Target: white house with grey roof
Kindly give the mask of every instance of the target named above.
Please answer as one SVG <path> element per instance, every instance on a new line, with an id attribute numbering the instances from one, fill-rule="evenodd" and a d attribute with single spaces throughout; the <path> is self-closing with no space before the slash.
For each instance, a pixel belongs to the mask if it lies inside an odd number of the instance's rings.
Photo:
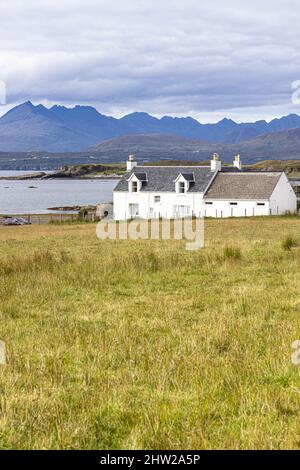
<path id="1" fill-rule="evenodd" d="M 200 217 L 232 217 L 268 215 L 280 215 L 288 213 L 294 213 L 297 209 L 297 199 L 293 189 L 287 177 L 284 172 L 259 172 L 243 171 L 241 164 L 240 157 L 236 156 L 232 167 L 222 168 L 222 164 L 218 155 L 214 154 L 210 166 L 139 166 L 134 156 L 130 156 L 127 165 L 127 171 L 115 188 L 113 194 L 115 220 L 124 220 L 137 217 L 145 219 L 152 218 L 172 218 L 193 216 Z"/>

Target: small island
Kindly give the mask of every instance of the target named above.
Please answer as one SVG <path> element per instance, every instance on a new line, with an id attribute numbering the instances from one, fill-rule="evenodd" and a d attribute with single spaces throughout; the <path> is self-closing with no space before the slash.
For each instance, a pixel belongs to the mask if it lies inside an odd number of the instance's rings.
<path id="1" fill-rule="evenodd" d="M 125 164 L 113 164 L 87 164 L 67 165 L 54 172 L 48 173 L 41 171 L 34 173 L 20 175 L 0 177 L 3 180 L 33 180 L 56 179 L 119 179 L 125 172 Z"/>

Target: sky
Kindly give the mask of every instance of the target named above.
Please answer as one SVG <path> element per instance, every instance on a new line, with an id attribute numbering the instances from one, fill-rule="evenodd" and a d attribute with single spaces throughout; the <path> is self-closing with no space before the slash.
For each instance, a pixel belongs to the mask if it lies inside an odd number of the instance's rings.
<path id="1" fill-rule="evenodd" d="M 209 0 L 59 0 L 2 0 L 0 4 L 0 104 L 0 116 L 15 105 L 28 100 L 48 106 L 55 104 L 70 106 L 78 104 L 95 106 L 99 112 L 119 117 L 130 112 L 141 111 L 154 115 L 191 116 L 203 122 L 215 122 L 225 117 L 231 118 L 238 122 L 272 118 L 291 113 L 300 113 L 300 104 L 292 102 L 292 83 L 300 79 L 300 0 Z M 6 104 L 3 103 L 4 85 L 6 89 Z"/>

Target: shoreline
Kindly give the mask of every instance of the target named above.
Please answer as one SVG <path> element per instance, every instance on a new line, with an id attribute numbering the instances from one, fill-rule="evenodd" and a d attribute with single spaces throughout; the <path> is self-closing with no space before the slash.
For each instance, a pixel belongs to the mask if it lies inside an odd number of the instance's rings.
<path id="1" fill-rule="evenodd" d="M 83 175 L 69 176 L 67 175 L 63 176 L 52 174 L 48 174 L 50 175 L 45 174 L 44 176 L 36 175 L 31 175 L 9 176 L 0 176 L 0 180 L 7 181 L 25 181 L 38 180 L 38 181 L 55 179 L 56 180 L 113 180 L 117 180 L 121 178 L 121 175 Z"/>

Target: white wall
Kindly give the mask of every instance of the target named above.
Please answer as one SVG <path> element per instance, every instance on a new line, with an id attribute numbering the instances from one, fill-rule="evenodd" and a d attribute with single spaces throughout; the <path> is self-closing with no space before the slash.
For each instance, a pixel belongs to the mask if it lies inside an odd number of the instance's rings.
<path id="1" fill-rule="evenodd" d="M 125 192 L 114 192 L 114 218 L 117 220 L 124 220 L 130 218 L 129 209 L 129 204 L 139 204 L 139 217 L 143 218 L 156 217 L 174 218 L 174 206 L 186 206 L 190 207 L 189 215 L 212 217 L 234 217 L 270 215 L 270 202 L 267 200 L 262 201 L 236 200 L 203 200 L 203 194 L 195 194 L 191 193 L 183 194 L 172 193 L 144 192 L 133 193 Z M 160 203 L 154 203 L 154 195 L 158 195 L 162 198 Z M 230 205 L 230 202 L 237 202 L 237 205 Z M 205 202 L 211 202 L 210 206 Z M 265 206 L 258 205 L 258 203 Z"/>
<path id="2" fill-rule="evenodd" d="M 219 217 L 217 218 L 225 217 L 235 217 L 254 216 L 269 215 L 270 211 L 270 205 L 268 200 L 259 201 L 239 200 L 212 200 L 205 200 L 203 208 L 204 212 L 203 216 L 210 217 Z M 236 201 L 237 205 L 231 205 L 231 203 Z M 213 204 L 207 205 L 206 202 L 210 202 Z M 258 203 L 263 205 L 257 205 Z"/>
<path id="3" fill-rule="evenodd" d="M 130 218 L 129 209 L 129 204 L 139 204 L 139 217 L 143 218 L 156 217 L 174 218 L 174 206 L 189 206 L 189 215 L 201 215 L 203 204 L 203 193 L 194 193 L 178 194 L 174 192 L 144 192 L 142 191 L 137 193 L 123 192 L 119 192 L 115 191 L 113 194 L 114 204 L 114 218 L 117 220 L 123 220 Z M 154 196 L 160 196 L 160 203 L 154 203 Z"/>
<path id="4" fill-rule="evenodd" d="M 297 198 L 293 189 L 286 175 L 283 173 L 279 181 L 274 190 L 270 199 L 270 207 L 273 214 L 278 214 L 280 215 L 288 213 L 295 213 L 297 210 Z"/>

